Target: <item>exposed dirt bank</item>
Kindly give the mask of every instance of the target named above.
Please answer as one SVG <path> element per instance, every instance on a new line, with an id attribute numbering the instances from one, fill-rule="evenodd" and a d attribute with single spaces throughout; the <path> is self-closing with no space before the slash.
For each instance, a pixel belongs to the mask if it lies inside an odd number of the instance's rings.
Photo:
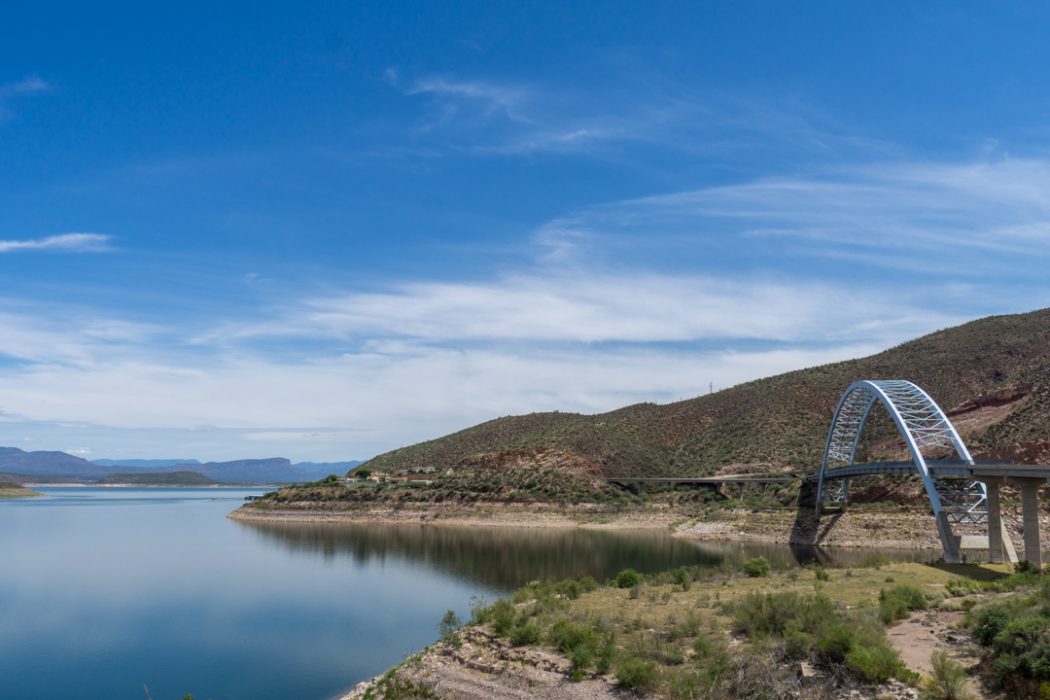
<path id="1" fill-rule="evenodd" d="M 271 522 L 393 524 L 418 524 L 473 527 L 549 528 L 668 529 L 683 518 L 664 506 L 628 513 L 611 511 L 598 506 L 583 505 L 568 507 L 537 504 L 533 505 L 505 504 L 493 503 L 470 508 L 454 507 L 362 507 L 353 509 L 333 510 L 312 509 L 306 504 L 300 507 L 276 509 L 242 506 L 228 515 L 231 519 L 244 521 Z"/>
<path id="2" fill-rule="evenodd" d="M 940 549 L 933 517 L 920 508 L 854 508 L 844 512 L 824 515 L 818 522 L 807 509 L 715 509 L 701 515 L 680 512 L 665 504 L 652 504 L 627 512 L 593 504 L 566 506 L 546 504 L 479 504 L 472 506 L 405 506 L 397 507 L 370 505 L 336 509 L 303 502 L 280 508 L 268 508 L 251 505 L 242 506 L 228 516 L 234 520 L 261 522 L 396 524 L 417 524 L 467 527 L 631 529 L 666 529 L 679 537 L 711 541 L 735 541 L 824 546 Z M 1008 511 L 1004 515 L 1015 545 L 1020 550 L 1023 541 L 1019 515 Z M 1044 516 L 1043 528 L 1050 531 L 1050 516 Z"/>

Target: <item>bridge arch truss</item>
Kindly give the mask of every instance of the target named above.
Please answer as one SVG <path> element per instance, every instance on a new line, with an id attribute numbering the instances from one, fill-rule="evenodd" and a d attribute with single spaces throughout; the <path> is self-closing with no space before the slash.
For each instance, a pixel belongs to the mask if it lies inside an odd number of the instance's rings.
<path id="1" fill-rule="evenodd" d="M 922 388 L 907 380 L 861 380 L 850 384 L 840 398 L 829 431 L 817 482 L 816 503 L 818 515 L 825 504 L 838 503 L 845 505 L 848 496 L 849 478 L 838 475 L 850 472 L 844 468 L 854 464 L 862 432 L 874 406 L 879 402 L 891 417 L 906 445 L 916 471 L 921 479 L 935 517 L 947 561 L 958 559 L 958 548 L 950 525 L 959 523 L 982 524 L 986 522 L 987 491 L 980 481 L 937 478 L 931 470 L 923 450 L 953 451 L 958 461 L 972 465 L 973 459 L 955 428 L 939 406 Z"/>

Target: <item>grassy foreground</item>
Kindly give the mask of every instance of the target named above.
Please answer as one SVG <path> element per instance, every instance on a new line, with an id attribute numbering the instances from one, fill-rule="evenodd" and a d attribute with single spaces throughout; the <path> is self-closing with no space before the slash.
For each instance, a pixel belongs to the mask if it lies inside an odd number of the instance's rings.
<path id="1" fill-rule="evenodd" d="M 530 649 L 564 658 L 564 682 L 600 683 L 613 693 L 628 690 L 638 694 L 680 700 L 726 698 L 835 698 L 839 697 L 884 698 L 917 697 L 927 700 L 972 699 L 979 680 L 985 697 L 1050 698 L 1050 581 L 1030 570 L 1013 573 L 1009 566 L 897 563 L 850 569 L 803 568 L 773 573 L 762 558 L 746 562 L 742 571 L 681 568 L 650 576 L 627 570 L 602 585 L 590 578 L 528 585 L 506 600 L 474 604 L 472 618 L 463 628 L 450 610 L 441 623 L 442 642 L 350 697 L 370 698 L 471 697 L 445 693 L 427 670 L 427 658 L 443 655 L 463 665 L 462 650 L 496 644 L 526 654 Z M 932 660 L 932 672 L 924 677 L 905 666 L 885 630 L 917 610 L 930 617 L 953 615 L 959 622 L 953 632 L 981 662 L 967 670 L 929 638 L 915 642 Z M 544 697 L 577 697 L 558 690 Z"/>

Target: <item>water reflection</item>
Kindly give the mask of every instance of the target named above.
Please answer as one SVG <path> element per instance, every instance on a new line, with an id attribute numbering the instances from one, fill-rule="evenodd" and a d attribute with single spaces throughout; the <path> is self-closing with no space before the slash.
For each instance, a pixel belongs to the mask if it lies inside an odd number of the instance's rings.
<path id="1" fill-rule="evenodd" d="M 465 618 L 472 595 L 493 598 L 532 580 L 584 575 L 608 578 L 627 566 L 652 572 L 680 565 L 720 566 L 762 554 L 779 567 L 817 556 L 827 563 L 852 565 L 872 555 L 862 551 L 793 550 L 777 545 L 699 542 L 673 538 L 666 531 L 526 530 L 424 526 L 245 524 L 225 518 L 250 491 L 207 489 L 117 489 L 49 487 L 46 498 L 0 503 L 0 532 L 4 532 L 5 557 L 0 572 L 0 698 L 55 700 L 77 697 L 142 699 L 144 681 L 157 700 L 182 697 L 183 693 L 218 700 L 324 700 L 385 669 L 434 640 L 441 613 L 450 608 Z M 893 558 L 926 558 L 910 552 L 893 554 Z"/>
<path id="2" fill-rule="evenodd" d="M 664 530 L 621 531 L 578 529 L 526 529 L 413 525 L 270 523 L 239 523 L 263 540 L 296 554 L 317 554 L 327 559 L 346 558 L 360 565 L 392 559 L 413 562 L 453 576 L 466 582 L 509 590 L 533 580 L 557 580 L 589 574 L 602 581 L 629 567 L 648 573 L 684 565 L 711 567 L 734 566 L 749 558 L 763 555 L 779 568 L 811 563 L 833 566 L 862 566 L 876 559 L 929 561 L 936 553 L 921 550 L 889 550 L 881 551 L 823 548 L 762 543 L 702 542 L 672 536 Z"/>

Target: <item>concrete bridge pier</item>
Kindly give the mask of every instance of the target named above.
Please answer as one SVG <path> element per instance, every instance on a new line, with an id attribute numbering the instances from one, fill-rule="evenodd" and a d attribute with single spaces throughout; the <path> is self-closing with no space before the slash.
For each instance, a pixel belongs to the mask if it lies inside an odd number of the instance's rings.
<path id="1" fill-rule="evenodd" d="M 1038 489 L 1047 482 L 1045 478 L 1024 477 L 1011 479 L 1020 487 L 1021 492 L 1024 545 L 1024 555 L 1026 560 L 1038 568 L 1042 567 L 1040 536 Z"/>
<path id="2" fill-rule="evenodd" d="M 1003 481 L 1002 477 L 989 477 L 984 480 L 987 490 L 989 563 L 1002 563 L 1008 559 L 1004 543 L 1009 541 L 1009 537 L 1005 530 L 1001 515 L 1000 487 Z"/>

